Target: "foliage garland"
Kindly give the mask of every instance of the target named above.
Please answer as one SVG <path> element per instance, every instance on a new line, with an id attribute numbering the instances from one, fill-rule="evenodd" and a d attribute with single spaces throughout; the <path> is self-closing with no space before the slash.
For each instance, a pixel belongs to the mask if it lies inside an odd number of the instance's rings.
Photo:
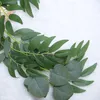
<path id="1" fill-rule="evenodd" d="M 51 45 L 51 42 L 54 40 L 55 36 L 49 37 L 42 35 L 38 32 L 35 32 L 34 30 L 26 28 L 19 29 L 16 31 L 14 31 L 12 26 L 11 21 L 14 21 L 22 24 L 23 23 L 21 19 L 18 15 L 14 14 L 10 14 L 10 16 L 7 12 L 9 11 L 20 10 L 26 11 L 29 15 L 33 17 L 32 10 L 30 4 L 31 3 L 36 7 L 39 9 L 39 0 L 19 0 L 19 3 L 18 0 L 0 0 L 0 52 L 1 50 L 0 58 L 0 62 L 3 62 L 7 67 L 9 72 L 12 77 L 16 78 L 15 70 L 16 71 L 17 70 L 20 75 L 25 78 L 24 84 L 26 88 L 33 96 L 41 98 L 47 96 L 49 90 L 49 86 L 50 84 L 53 88 L 53 96 L 55 100 L 69 100 L 70 97 L 75 93 L 80 93 L 85 92 L 85 90 L 79 87 L 87 86 L 93 83 L 93 81 L 84 80 L 83 77 L 85 77 L 91 74 L 95 69 L 97 65 L 97 63 L 96 63 L 89 67 L 85 69 L 84 68 L 87 58 L 84 58 L 85 52 L 87 51 L 89 44 L 89 40 L 85 45 L 83 40 L 77 46 L 75 42 L 70 48 L 59 50 L 61 46 L 63 46 L 69 40 L 61 40 Z M 49 77 L 43 73 L 45 71 L 49 71 L 50 73 L 50 77 Z"/>

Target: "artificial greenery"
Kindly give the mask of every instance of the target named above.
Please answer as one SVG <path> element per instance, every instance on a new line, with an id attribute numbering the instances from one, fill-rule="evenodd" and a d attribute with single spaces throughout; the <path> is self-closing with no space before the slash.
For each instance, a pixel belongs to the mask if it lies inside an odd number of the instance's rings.
<path id="1" fill-rule="evenodd" d="M 77 45 L 75 42 L 70 48 L 66 48 L 62 50 L 60 48 L 69 40 L 61 40 L 54 43 L 52 41 L 54 40 L 55 36 L 49 37 L 42 35 L 42 34 L 31 29 L 26 28 L 22 28 L 15 31 L 14 31 L 10 20 L 18 22 L 22 24 L 23 23 L 21 19 L 18 15 L 14 14 L 12 14 L 8 16 L 8 20 L 6 20 L 5 15 L 6 17 L 5 11 L 4 9 L 0 9 L 4 11 L 4 15 L 0 15 L 0 52 L 1 50 L 0 58 L 0 62 L 3 62 L 7 67 L 10 75 L 15 78 L 17 77 L 15 72 L 17 71 L 21 76 L 25 78 L 24 84 L 26 88 L 33 96 L 41 98 L 47 96 L 49 89 L 50 84 L 53 88 L 53 96 L 55 100 L 69 100 L 70 97 L 75 93 L 80 93 L 85 92 L 85 90 L 79 87 L 87 86 L 93 83 L 93 81 L 84 80 L 83 77 L 85 77 L 91 74 L 95 69 L 97 64 L 96 63 L 91 66 L 87 68 L 84 68 L 85 64 L 87 60 L 84 56 L 87 50 L 89 45 L 89 40 L 88 42 L 84 44 L 84 41 L 82 41 Z M 38 9 L 38 0 L 19 0 L 20 2 L 20 6 L 17 2 L 17 0 L 0 0 L 1 2 L 0 1 L 1 8 L 4 7 L 8 10 L 23 10 L 28 12 L 28 14 L 32 16 L 31 10 L 29 1 L 30 2 L 36 6 Z M 44 75 L 47 70 L 49 74 L 50 72 L 50 76 Z"/>

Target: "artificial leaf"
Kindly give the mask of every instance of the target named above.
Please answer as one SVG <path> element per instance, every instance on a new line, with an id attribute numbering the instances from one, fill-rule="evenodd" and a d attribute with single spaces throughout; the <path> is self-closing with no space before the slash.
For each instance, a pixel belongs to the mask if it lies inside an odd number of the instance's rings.
<path id="1" fill-rule="evenodd" d="M 39 34 L 41 33 L 39 33 L 27 28 L 23 28 L 21 29 L 20 29 L 16 31 L 15 30 L 15 35 L 18 36 L 20 36 L 22 40 L 27 40 L 31 39 Z"/>
<path id="2" fill-rule="evenodd" d="M 3 36 L 5 27 L 4 25 L 5 17 L 4 15 L 0 17 L 0 37 Z"/>
<path id="3" fill-rule="evenodd" d="M 64 44 L 69 40 L 61 40 L 55 43 L 49 48 L 49 52 L 53 52 L 57 50 Z"/>
<path id="4" fill-rule="evenodd" d="M 26 78 L 27 76 L 24 70 L 23 70 L 21 65 L 17 65 L 16 68 L 18 72 L 22 77 Z"/>
<path id="5" fill-rule="evenodd" d="M 53 95 L 55 100 L 68 100 L 73 94 L 73 90 L 72 86 L 68 83 L 67 84 L 59 87 L 54 87 L 53 91 Z"/>
<path id="6" fill-rule="evenodd" d="M 89 81 L 81 79 L 79 79 L 75 81 L 72 83 L 78 86 L 86 86 L 91 84 L 95 81 Z"/>
<path id="7" fill-rule="evenodd" d="M 72 84 L 73 92 L 76 93 L 82 93 L 86 91 L 86 90 L 80 88 L 73 85 Z"/>
<path id="8" fill-rule="evenodd" d="M 9 38 L 6 38 L 4 44 L 4 52 L 6 57 L 8 57 L 8 54 L 10 50 L 11 40 L 10 42 Z"/>
<path id="9" fill-rule="evenodd" d="M 39 49 L 40 52 L 47 51 L 48 51 L 49 47 L 50 44 L 55 37 L 55 36 L 48 38 L 45 40 L 43 42 L 40 46 Z"/>
<path id="10" fill-rule="evenodd" d="M 14 33 L 12 25 L 9 20 L 8 22 L 7 20 L 6 25 L 6 29 L 8 33 L 9 34 L 14 35 Z"/>
<path id="11" fill-rule="evenodd" d="M 10 14 L 9 17 L 10 20 L 17 22 L 21 24 L 23 24 L 22 20 L 21 19 L 18 15 L 14 14 Z"/>
<path id="12" fill-rule="evenodd" d="M 26 78 L 24 83 L 30 93 L 35 96 L 40 98 L 41 97 L 46 97 L 47 94 L 49 89 L 49 82 L 47 78 L 48 77 L 43 77 L 39 76 L 41 77 L 33 77 L 35 78 L 30 77 Z"/>
<path id="13" fill-rule="evenodd" d="M 81 75 L 81 77 L 85 77 L 91 74 L 91 72 L 92 74 L 95 69 L 97 65 L 97 63 L 94 64 L 88 68 L 83 71 Z"/>
<path id="14" fill-rule="evenodd" d="M 50 83 L 55 86 L 60 86 L 65 85 L 68 81 L 69 76 L 67 75 L 69 75 L 68 72 L 67 68 L 60 64 L 56 65 L 55 64 L 54 70 L 53 68 L 50 72 Z"/>
<path id="15" fill-rule="evenodd" d="M 71 81 L 75 81 L 76 80 L 80 77 L 82 70 L 82 66 L 80 62 L 73 60 L 69 62 L 66 66 L 66 67 L 68 70 L 69 74 L 69 78 Z"/>
<path id="16" fill-rule="evenodd" d="M 11 4 L 13 5 L 9 5 L 5 8 L 10 11 L 17 10 L 22 10 L 21 6 L 20 6 L 16 4 Z"/>
<path id="17" fill-rule="evenodd" d="M 0 63 L 5 59 L 5 55 L 6 54 L 2 53 L 0 55 Z"/>

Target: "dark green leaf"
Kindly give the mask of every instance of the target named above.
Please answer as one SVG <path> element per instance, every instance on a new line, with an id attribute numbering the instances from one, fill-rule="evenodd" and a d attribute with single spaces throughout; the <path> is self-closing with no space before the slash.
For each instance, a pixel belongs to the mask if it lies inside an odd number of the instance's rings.
<path id="1" fill-rule="evenodd" d="M 52 41 L 55 37 L 55 36 L 48 38 L 41 44 L 39 50 L 41 51 L 39 52 L 48 51 L 49 50 L 49 46 Z"/>
<path id="2" fill-rule="evenodd" d="M 29 0 L 25 0 L 24 4 L 25 2 L 25 8 L 28 14 L 32 17 L 33 17 L 32 10 L 30 5 Z"/>
<path id="3" fill-rule="evenodd" d="M 26 78 L 27 76 L 24 70 L 23 70 L 21 65 L 17 65 L 17 70 L 18 72 L 21 76 Z"/>
<path id="4" fill-rule="evenodd" d="M 95 69 L 97 65 L 97 63 L 95 63 L 95 64 L 86 69 L 82 72 L 81 77 L 85 77 L 91 74 L 92 74 Z"/>
<path id="5" fill-rule="evenodd" d="M 14 33 L 12 25 L 10 21 L 7 21 L 6 24 L 6 29 L 9 34 L 14 35 Z"/>
<path id="6" fill-rule="evenodd" d="M 9 5 L 5 8 L 10 11 L 15 10 L 22 10 L 21 6 L 20 6 L 16 4 L 11 4 L 13 5 Z"/>
<path id="7" fill-rule="evenodd" d="M 9 17 L 10 20 L 17 22 L 21 24 L 23 24 L 22 20 L 21 19 L 18 15 L 14 14 L 10 14 Z"/>
<path id="8" fill-rule="evenodd" d="M 38 0 L 30 0 L 31 3 L 39 9 L 39 7 Z"/>
<path id="9" fill-rule="evenodd" d="M 69 40 L 61 40 L 55 43 L 49 48 L 49 52 L 53 52 L 57 50 L 64 44 Z"/>
<path id="10" fill-rule="evenodd" d="M 0 37 L 2 37 L 4 33 L 5 28 L 4 24 L 5 18 L 5 16 L 1 16 L 0 19 Z"/>

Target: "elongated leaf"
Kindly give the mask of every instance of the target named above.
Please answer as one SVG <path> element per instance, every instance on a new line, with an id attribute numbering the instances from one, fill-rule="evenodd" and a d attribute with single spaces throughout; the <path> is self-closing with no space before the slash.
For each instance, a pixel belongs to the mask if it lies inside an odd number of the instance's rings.
<path id="1" fill-rule="evenodd" d="M 36 32 L 30 29 L 26 28 L 22 28 L 22 29 L 17 30 L 15 33 L 16 36 L 20 36 L 23 41 L 31 39 L 41 33 L 37 32 Z"/>
<path id="2" fill-rule="evenodd" d="M 0 37 L 2 37 L 4 33 L 5 26 L 4 25 L 5 16 L 1 16 L 0 19 Z"/>
<path id="3" fill-rule="evenodd" d="M 23 24 L 22 20 L 21 19 L 18 15 L 14 14 L 10 14 L 9 17 L 10 20 L 17 22 L 21 24 Z"/>
<path id="4" fill-rule="evenodd" d="M 44 75 L 39 71 L 35 69 L 29 68 L 25 71 L 29 74 L 30 77 L 35 77 L 44 76 L 46 75 Z"/>
<path id="5" fill-rule="evenodd" d="M 73 60 L 69 62 L 70 63 L 66 65 L 67 70 L 68 68 L 69 75 L 69 79 L 73 81 L 77 80 L 80 76 L 82 71 L 82 66 L 80 62 Z"/>
<path id="6" fill-rule="evenodd" d="M 49 47 L 50 44 L 55 37 L 54 35 L 53 37 L 47 38 L 40 46 L 39 50 L 40 52 L 47 51 L 48 51 Z"/>
<path id="7" fill-rule="evenodd" d="M 91 74 L 92 74 L 95 69 L 97 65 L 97 63 L 95 63 L 95 64 L 86 69 L 82 72 L 81 77 L 85 77 Z"/>
<path id="8" fill-rule="evenodd" d="M 69 99 L 73 94 L 73 90 L 72 86 L 68 83 L 66 85 L 59 87 L 54 87 L 53 91 L 53 95 L 55 100 L 69 100 Z"/>
<path id="9" fill-rule="evenodd" d="M 4 52 L 6 57 L 8 57 L 8 52 L 9 54 L 10 48 L 11 42 L 10 42 L 9 38 L 6 38 L 4 44 Z"/>
<path id="10" fill-rule="evenodd" d="M 40 98 L 41 97 L 46 97 L 47 94 L 49 89 L 49 82 L 47 78 L 48 77 L 33 77 L 35 78 L 28 77 L 25 81 L 24 83 L 30 93 L 35 96 Z"/>
<path id="11" fill-rule="evenodd" d="M 24 4 L 25 2 L 25 8 L 28 14 L 32 17 L 33 17 L 32 10 L 30 5 L 29 0 L 25 0 Z"/>
<path id="12" fill-rule="evenodd" d="M 88 41 L 81 49 L 79 54 L 78 55 L 78 59 L 81 60 L 83 56 L 84 56 L 86 51 L 87 51 L 90 41 Z"/>
<path id="13" fill-rule="evenodd" d="M 5 55 L 6 54 L 2 53 L 0 55 L 0 63 L 5 59 Z"/>
<path id="14" fill-rule="evenodd" d="M 22 69 L 20 65 L 17 65 L 17 70 L 18 72 L 21 76 L 26 78 L 27 76 L 23 69 Z"/>
<path id="15" fill-rule="evenodd" d="M 83 69 L 85 64 L 88 59 L 89 58 L 86 58 L 84 59 L 80 62 L 82 66 L 82 71 Z"/>
<path id="16" fill-rule="evenodd" d="M 14 33 L 12 25 L 10 21 L 7 21 L 6 24 L 6 29 L 9 34 L 14 35 Z"/>
<path id="17" fill-rule="evenodd" d="M 49 52 L 53 52 L 57 50 L 64 44 L 69 40 L 61 40 L 55 43 L 49 48 Z"/>
<path id="18" fill-rule="evenodd" d="M 73 85 L 72 84 L 73 92 L 76 93 L 82 93 L 86 91 L 86 90 L 80 88 Z"/>
<path id="19" fill-rule="evenodd" d="M 73 82 L 73 84 L 77 85 L 78 86 L 86 86 L 91 84 L 95 81 L 90 81 L 79 79 L 78 80 Z"/>
<path id="20" fill-rule="evenodd" d="M 39 9 L 39 7 L 38 0 L 30 0 L 31 3 Z"/>
<path id="21" fill-rule="evenodd" d="M 69 50 L 60 50 L 56 52 L 55 55 L 57 57 L 67 57 L 69 53 Z"/>
<path id="22" fill-rule="evenodd" d="M 5 8 L 10 11 L 15 10 L 22 10 L 21 6 L 20 6 L 16 4 L 12 4 L 14 5 L 9 5 Z"/>
<path id="23" fill-rule="evenodd" d="M 34 49 L 39 49 L 41 42 L 42 41 L 43 41 L 45 37 L 43 36 L 45 35 L 39 35 L 41 36 L 37 36 L 32 39 L 29 45 L 29 49 L 32 51 L 36 50 Z"/>
<path id="24" fill-rule="evenodd" d="M 16 77 L 15 72 L 15 67 L 17 66 L 14 62 L 10 62 L 10 66 L 9 64 L 8 68 L 9 73 L 12 77 Z"/>

